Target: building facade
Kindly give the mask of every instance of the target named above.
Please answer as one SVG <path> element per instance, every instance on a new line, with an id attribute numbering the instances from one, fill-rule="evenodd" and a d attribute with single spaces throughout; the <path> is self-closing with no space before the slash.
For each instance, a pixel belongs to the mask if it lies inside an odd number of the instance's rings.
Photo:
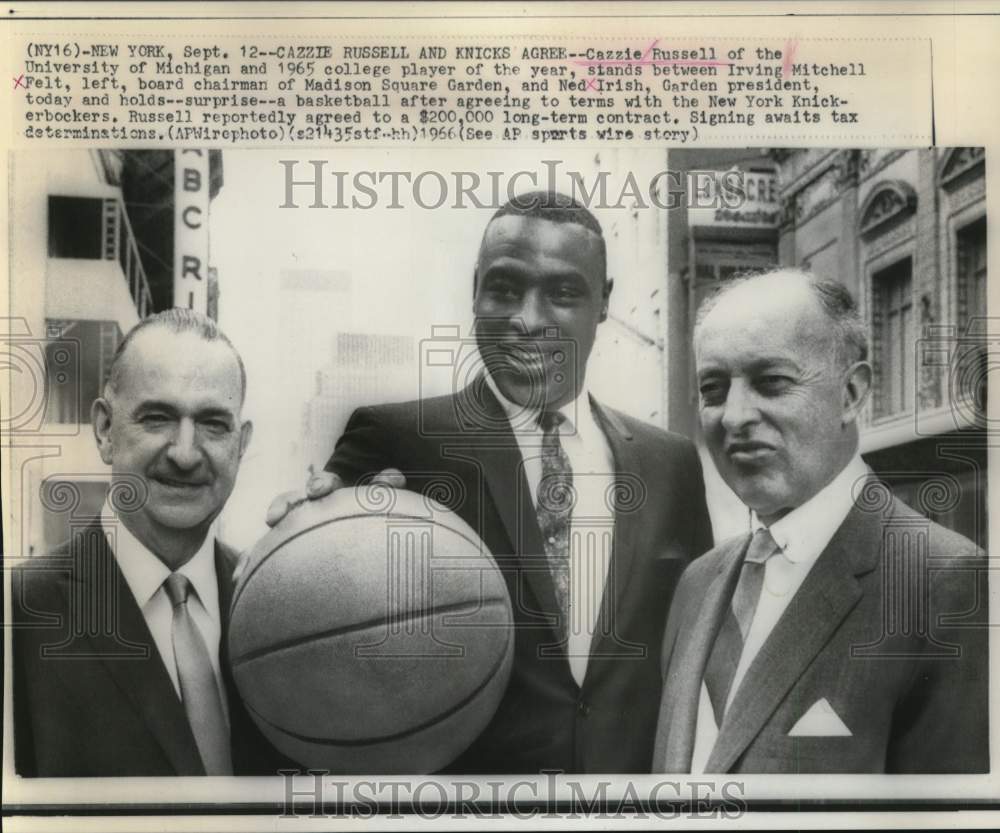
<path id="1" fill-rule="evenodd" d="M 123 337 L 142 317 L 174 305 L 174 248 L 176 188 L 174 151 L 101 150 L 51 153 L 18 152 L 11 156 L 11 218 L 10 315 L 5 322 L 9 362 L 9 411 L 0 429 L 11 479 L 9 527 L 20 540 L 10 541 L 19 555 L 44 553 L 66 541 L 73 528 L 99 512 L 109 485 L 109 472 L 98 455 L 90 425 L 90 407 L 103 388 L 112 356 Z M 213 197 L 221 185 L 221 153 L 204 151 L 210 181 L 197 183 Z M 206 295 L 218 310 L 217 278 L 205 267 L 200 276 L 208 285 Z M 207 229 L 207 216 L 196 219 Z"/>
<path id="2" fill-rule="evenodd" d="M 776 266 L 797 266 L 844 284 L 855 295 L 868 328 L 874 388 L 861 420 L 861 449 L 866 462 L 900 497 L 933 519 L 985 545 L 987 526 L 986 473 L 986 407 L 988 360 L 985 158 L 983 148 L 747 151 L 736 161 L 729 150 L 671 154 L 672 164 L 692 168 L 770 172 L 774 182 L 774 215 L 755 217 L 760 225 L 709 223 L 703 228 L 679 216 L 671 218 L 671 278 L 685 288 L 692 311 L 700 299 L 733 274 Z M 671 411 L 681 425 L 696 431 L 696 393 L 690 349 L 691 317 L 678 328 L 687 335 L 672 361 L 687 364 L 689 384 L 673 391 Z"/>

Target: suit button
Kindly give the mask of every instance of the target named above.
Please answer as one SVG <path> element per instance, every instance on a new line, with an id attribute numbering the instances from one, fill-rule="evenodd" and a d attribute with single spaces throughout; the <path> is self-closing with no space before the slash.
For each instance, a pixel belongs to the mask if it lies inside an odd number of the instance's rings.
<path id="1" fill-rule="evenodd" d="M 582 700 L 578 702 L 578 712 L 581 716 L 586 717 L 590 714 L 590 706 L 584 701 Z"/>

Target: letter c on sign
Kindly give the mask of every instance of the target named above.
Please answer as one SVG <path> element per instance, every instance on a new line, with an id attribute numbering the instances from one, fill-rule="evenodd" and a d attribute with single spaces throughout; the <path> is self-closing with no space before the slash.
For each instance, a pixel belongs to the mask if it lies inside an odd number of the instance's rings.
<path id="1" fill-rule="evenodd" d="M 192 205 L 185 208 L 182 213 L 182 218 L 185 226 L 191 229 L 197 229 L 201 228 L 201 207 L 194 205 Z M 193 219 L 188 215 L 194 214 L 196 219 Z"/>

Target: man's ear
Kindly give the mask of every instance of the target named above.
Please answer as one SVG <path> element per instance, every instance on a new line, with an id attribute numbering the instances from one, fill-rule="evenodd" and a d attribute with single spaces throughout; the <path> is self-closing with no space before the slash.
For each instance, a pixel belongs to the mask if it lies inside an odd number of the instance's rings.
<path id="1" fill-rule="evenodd" d="M 472 298 L 473 302 L 473 310 L 475 307 L 476 297 L 478 293 L 479 276 L 478 273 L 478 264 L 474 267 L 473 280 L 473 294 Z"/>
<path id="2" fill-rule="evenodd" d="M 609 301 L 611 293 L 614 287 L 614 282 L 611 278 L 605 280 L 602 290 L 602 306 L 599 321 L 603 323 L 608 318 L 609 306 Z"/>
<path id="3" fill-rule="evenodd" d="M 240 440 L 239 457 L 242 458 L 249 446 L 253 433 L 253 425 L 252 421 L 248 420 L 242 423 Z"/>
<path id="4" fill-rule="evenodd" d="M 870 364 L 866 361 L 860 361 L 852 365 L 845 373 L 843 391 L 843 406 L 842 421 L 844 425 L 856 422 L 871 390 L 873 370 Z"/>
<path id="5" fill-rule="evenodd" d="M 111 440 L 112 410 L 110 402 L 102 396 L 94 401 L 91 410 L 91 421 L 96 443 L 102 460 L 106 465 L 111 465 L 113 461 L 113 452 Z"/>

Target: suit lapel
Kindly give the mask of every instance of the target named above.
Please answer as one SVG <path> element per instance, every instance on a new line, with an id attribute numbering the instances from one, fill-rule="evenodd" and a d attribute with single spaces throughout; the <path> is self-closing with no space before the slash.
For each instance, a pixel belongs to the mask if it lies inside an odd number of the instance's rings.
<path id="1" fill-rule="evenodd" d="M 219 605 L 222 637 L 220 647 L 220 651 L 226 645 L 229 620 L 229 611 L 234 590 L 233 574 L 237 559 L 237 554 L 221 543 L 216 540 L 215 551 L 215 561 L 217 581 L 219 592 Z"/>
<path id="2" fill-rule="evenodd" d="M 78 585 L 70 590 L 78 599 L 93 600 L 107 596 L 107 588 L 114 588 L 108 615 L 114 626 L 110 629 L 92 629 L 84 638 L 90 642 L 95 656 L 125 694 L 161 747 L 178 774 L 183 775 L 205 774 L 184 709 L 158 651 L 144 618 L 111 550 L 107 545 L 103 528 L 97 525 L 86 530 L 85 539 L 77 539 L 73 584 Z M 136 656 L 134 646 L 142 646 L 144 656 Z M 70 600 L 70 610 L 83 608 Z M 128 652 L 124 650 L 127 644 L 134 647 Z"/>
<path id="3" fill-rule="evenodd" d="M 639 521 L 634 499 L 644 481 L 642 475 L 642 461 L 631 432 L 613 411 L 604 408 L 591 397 L 590 404 L 597 422 L 609 443 L 615 470 L 613 544 L 607 579 L 604 586 L 598 624 L 594 631 L 590 647 L 591 655 L 599 654 L 601 640 L 613 640 L 620 629 L 616 627 L 614 620 L 616 613 L 625 609 L 627 587 L 634 564 Z M 588 671 L 596 666 L 592 663 L 588 663 Z"/>
<path id="4" fill-rule="evenodd" d="M 230 711 L 232 715 L 232 703 L 238 696 L 234 682 L 229 671 L 228 634 L 231 607 L 235 585 L 233 574 L 237 561 L 237 554 L 216 540 L 215 551 L 215 564 L 219 597 L 220 627 L 219 664 L 226 695 L 231 705 Z"/>
<path id="5" fill-rule="evenodd" d="M 702 682 L 705 667 L 719 628 L 730 601 L 745 551 L 751 539 L 747 536 L 721 546 L 729 548 L 719 555 L 718 570 L 707 586 L 703 600 L 692 600 L 693 622 L 681 623 L 677 633 L 683 635 L 675 643 L 662 696 L 665 707 L 660 719 L 661 731 L 665 727 L 666 735 L 663 760 L 655 763 L 663 765 L 663 772 L 689 772 L 691 767 Z"/>
<path id="6" fill-rule="evenodd" d="M 482 377 L 465 390 L 466 395 L 475 398 L 475 403 L 468 412 L 484 414 L 490 429 L 471 432 L 468 436 L 476 446 L 476 457 L 481 465 L 489 502 L 501 520 L 519 564 L 519 572 L 523 575 L 541 608 L 539 612 L 550 617 L 554 628 L 559 616 L 559 608 L 531 493 L 524 471 L 524 461 L 518 444 L 502 407 Z M 520 600 L 514 599 L 516 609 Z"/>
<path id="7" fill-rule="evenodd" d="M 881 524 L 878 515 L 854 507 L 815 563 L 750 666 L 726 713 L 718 738 L 706 765 L 706 772 L 728 772 L 757 735 L 783 699 L 861 597 L 862 591 L 856 576 L 871 570 L 877 563 L 881 550 Z"/>

